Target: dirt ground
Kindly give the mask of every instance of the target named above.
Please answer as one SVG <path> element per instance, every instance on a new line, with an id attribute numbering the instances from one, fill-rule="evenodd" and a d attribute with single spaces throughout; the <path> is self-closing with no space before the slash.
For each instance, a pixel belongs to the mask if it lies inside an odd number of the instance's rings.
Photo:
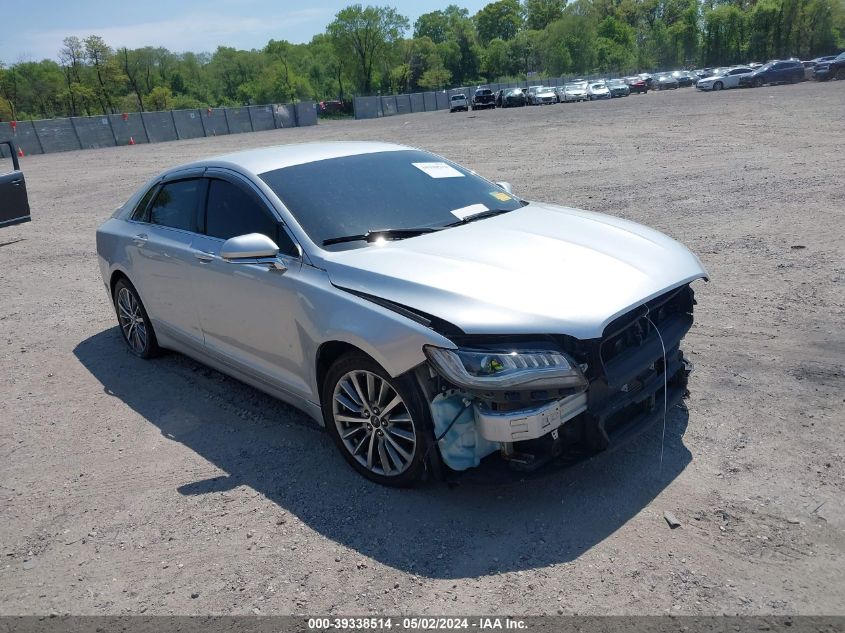
<path id="1" fill-rule="evenodd" d="M 375 120 L 322 122 L 318 127 L 24 158 L 34 222 L 0 231 L 0 614 L 251 614 L 486 613 L 509 614 L 845 614 L 845 369 L 845 188 L 843 176 L 845 81 L 705 94 L 689 89 L 604 102 L 457 114 L 439 112 Z M 629 446 L 540 479 L 498 483 L 428 484 L 416 490 L 383 489 L 352 473 L 327 437 L 300 412 L 174 353 L 147 363 L 125 352 L 95 259 L 94 229 L 147 178 L 174 164 L 239 148 L 342 138 L 396 141 L 433 150 L 494 180 L 509 180 L 523 197 L 607 212 L 661 229 L 695 250 L 713 278 L 697 284 L 697 320 L 684 345 L 695 365 L 687 412 L 676 408 L 668 418 L 664 462 L 660 468 L 660 424 Z M 673 512 L 683 525 L 671 531 L 662 515 Z"/>

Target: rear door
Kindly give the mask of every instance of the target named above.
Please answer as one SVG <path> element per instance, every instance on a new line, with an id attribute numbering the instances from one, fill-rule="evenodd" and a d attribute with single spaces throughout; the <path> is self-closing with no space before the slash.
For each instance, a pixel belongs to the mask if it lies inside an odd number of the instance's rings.
<path id="1" fill-rule="evenodd" d="M 31 219 L 25 180 L 14 147 L 10 141 L 0 142 L 0 228 L 28 221 Z M 4 158 L 4 150 L 8 151 L 10 158 Z"/>
<path id="2" fill-rule="evenodd" d="M 205 201 L 207 182 L 201 176 L 201 170 L 174 175 L 156 187 L 151 199 L 132 221 L 134 232 L 129 250 L 133 271 L 133 281 L 141 294 L 155 327 L 171 337 L 200 349 L 204 343 L 196 306 L 191 268 L 195 260 L 192 244 L 201 237 L 198 233 L 199 217 Z"/>

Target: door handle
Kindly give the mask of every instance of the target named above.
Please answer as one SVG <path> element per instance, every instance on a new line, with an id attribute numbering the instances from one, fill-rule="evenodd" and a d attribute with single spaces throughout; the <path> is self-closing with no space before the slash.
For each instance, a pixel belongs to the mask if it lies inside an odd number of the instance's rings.
<path id="1" fill-rule="evenodd" d="M 135 244 L 140 247 L 143 247 L 146 243 L 148 239 L 148 235 L 145 233 L 139 233 L 132 238 Z"/>
<path id="2" fill-rule="evenodd" d="M 212 262 L 215 256 L 211 253 L 200 251 L 193 252 L 196 259 L 203 263 L 207 263 Z"/>
<path id="3" fill-rule="evenodd" d="M 20 179 L 16 179 L 11 181 L 11 185 L 14 186 L 18 187 L 22 184 L 22 180 Z"/>

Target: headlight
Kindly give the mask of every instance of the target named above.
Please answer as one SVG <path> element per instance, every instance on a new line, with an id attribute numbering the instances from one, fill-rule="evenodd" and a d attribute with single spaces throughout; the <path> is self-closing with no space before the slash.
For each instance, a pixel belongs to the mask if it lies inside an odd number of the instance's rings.
<path id="1" fill-rule="evenodd" d="M 492 390 L 516 388 L 532 389 L 557 388 L 586 388 L 588 383 L 581 369 L 565 355 L 556 351 L 502 351 L 458 349 L 452 350 L 426 345 L 423 349 L 428 359 L 439 374 L 457 386 L 472 389 Z"/>

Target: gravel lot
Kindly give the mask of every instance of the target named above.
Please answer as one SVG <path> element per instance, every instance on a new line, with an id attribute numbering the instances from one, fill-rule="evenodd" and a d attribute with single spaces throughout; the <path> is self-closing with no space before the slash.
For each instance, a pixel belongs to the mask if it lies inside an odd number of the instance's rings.
<path id="1" fill-rule="evenodd" d="M 0 509 L 0 613 L 153 614 L 579 613 L 584 614 L 845 614 L 845 378 L 845 228 L 843 176 L 845 81 L 704 94 L 688 89 L 603 102 L 458 114 L 440 112 L 368 121 L 333 121 L 309 128 L 31 157 L 23 160 L 35 221 L 0 231 Z M 661 229 L 697 251 L 713 280 L 697 283 L 697 321 L 684 346 L 695 364 L 687 412 L 677 408 L 669 416 L 662 469 L 659 425 L 627 447 L 537 480 L 496 483 L 429 484 L 415 490 L 385 490 L 353 474 L 324 433 L 296 410 L 174 353 L 146 363 L 125 352 L 96 264 L 93 230 L 147 178 L 170 165 L 243 147 L 337 139 L 389 140 L 428 148 L 496 180 L 509 180 L 524 197 L 612 213 Z M 683 526 L 670 531 L 663 512 L 674 512 Z"/>

